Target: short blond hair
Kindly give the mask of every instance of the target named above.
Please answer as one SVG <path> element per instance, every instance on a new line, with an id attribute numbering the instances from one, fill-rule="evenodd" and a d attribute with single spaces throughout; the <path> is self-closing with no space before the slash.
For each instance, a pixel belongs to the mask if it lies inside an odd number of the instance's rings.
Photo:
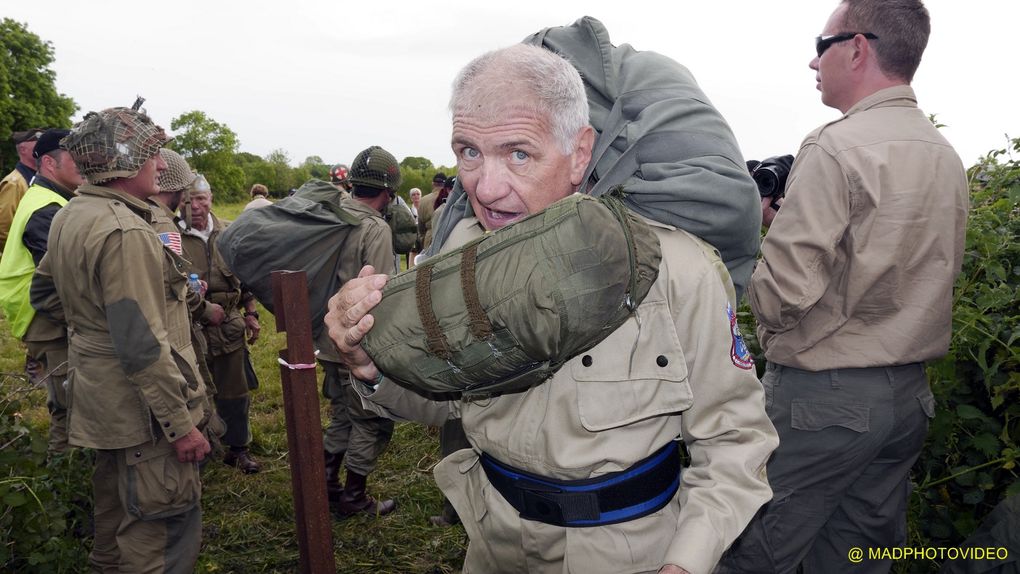
<path id="1" fill-rule="evenodd" d="M 269 193 L 267 186 L 260 183 L 255 183 L 250 189 L 249 193 L 251 197 L 260 196 L 267 197 Z"/>

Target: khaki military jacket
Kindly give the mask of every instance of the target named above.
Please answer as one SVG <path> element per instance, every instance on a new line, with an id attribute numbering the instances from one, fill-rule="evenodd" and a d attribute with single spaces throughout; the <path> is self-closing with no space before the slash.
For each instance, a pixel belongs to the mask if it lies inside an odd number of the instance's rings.
<path id="1" fill-rule="evenodd" d="M 189 285 L 187 289 L 186 300 L 189 312 L 191 340 L 196 357 L 196 363 L 201 377 L 205 385 L 207 395 L 210 400 L 215 396 L 217 391 L 207 364 L 208 346 L 204 333 L 203 325 L 209 320 L 212 313 L 212 304 Z M 181 244 L 181 231 L 178 225 L 179 220 L 175 213 L 162 203 L 153 199 L 151 203 L 154 217 L 152 225 L 162 243 L 176 253 L 184 253 Z"/>
<path id="2" fill-rule="evenodd" d="M 759 325 L 759 338 L 769 362 L 809 370 L 900 365 L 928 360 L 947 353 L 952 329 L 952 289 L 961 268 L 969 197 L 965 170 L 956 152 L 917 106 L 915 94 L 908 85 L 881 90 L 855 104 L 844 116 L 813 131 L 802 143 L 788 181 L 785 200 L 762 245 L 762 257 L 753 274 L 747 295 Z"/>
<path id="3" fill-rule="evenodd" d="M 358 381 L 355 388 L 375 403 L 378 413 L 436 424 L 460 416 L 472 447 L 445 458 L 435 470 L 437 483 L 460 513 L 470 538 L 464 572 L 485 572 L 495 562 L 503 572 L 654 572 L 665 563 L 678 564 L 694 574 L 707 574 L 772 492 L 765 478 L 765 464 L 779 439 L 765 411 L 763 390 L 738 334 L 733 311 L 734 291 L 725 267 L 713 248 L 688 233 L 648 220 L 660 240 L 663 256 L 657 280 L 635 314 L 597 346 L 565 364 L 550 380 L 525 392 L 474 402 L 436 402 L 427 400 L 384 379 L 374 391 Z M 477 457 L 481 451 L 521 470 L 556 479 L 586 479 L 626 469 L 671 442 L 682 438 L 691 453 L 691 466 L 682 470 L 680 488 L 672 502 L 660 511 L 630 522 L 578 530 L 523 520 L 489 483 Z M 459 245 L 483 233 L 476 219 L 460 221 L 444 248 Z"/>
<path id="4" fill-rule="evenodd" d="M 24 176 L 19 169 L 15 169 L 0 181 L 0 254 L 4 249 L 11 225 L 19 203 L 29 186 Z"/>
<path id="5" fill-rule="evenodd" d="M 434 212 L 435 210 L 434 205 L 435 201 L 438 196 L 438 192 L 431 192 L 421 198 L 419 205 L 417 222 L 419 239 L 422 247 L 422 252 L 431 243 Z"/>
<path id="6" fill-rule="evenodd" d="M 120 449 L 155 440 L 160 432 L 170 443 L 188 434 L 204 418 L 205 388 L 198 374 L 189 334 L 184 261 L 161 243 L 151 226 L 152 214 L 148 204 L 114 189 L 88 185 L 80 187 L 78 195 L 56 214 L 50 231 L 49 249 L 33 279 L 32 304 L 38 311 L 67 324 L 69 341 L 69 441 L 72 445 L 102 449 Z"/>
<path id="7" fill-rule="evenodd" d="M 209 346 L 209 351 L 214 357 L 231 353 L 244 347 L 246 337 L 244 319 L 242 313 L 243 303 L 252 298 L 250 293 L 243 292 L 240 281 L 228 267 L 219 252 L 216 242 L 225 225 L 221 220 L 212 214 L 212 230 L 207 242 L 191 232 L 182 231 L 182 245 L 184 257 L 189 263 L 186 274 L 197 273 L 200 279 L 207 282 L 208 286 L 205 299 L 222 306 L 226 314 L 224 321 L 218 326 L 207 325 L 204 329 Z M 179 222 L 180 226 L 183 230 L 183 223 Z"/>
<path id="8" fill-rule="evenodd" d="M 353 227 L 348 238 L 343 244 L 340 265 L 337 273 L 341 286 L 351 279 L 356 278 L 364 265 L 372 265 L 377 273 L 396 274 L 391 229 L 380 213 L 355 198 L 341 199 L 340 207 L 357 216 L 363 222 L 359 226 Z M 329 338 L 327 329 L 323 329 L 315 343 L 319 352 L 318 359 L 339 363 L 340 359 L 335 346 Z"/>

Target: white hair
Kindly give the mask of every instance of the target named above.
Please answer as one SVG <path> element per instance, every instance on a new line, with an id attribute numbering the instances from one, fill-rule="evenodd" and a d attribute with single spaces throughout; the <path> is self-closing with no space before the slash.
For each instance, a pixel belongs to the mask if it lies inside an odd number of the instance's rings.
<path id="1" fill-rule="evenodd" d="M 449 111 L 456 115 L 458 110 L 475 109 L 486 103 L 495 102 L 504 97 L 509 89 L 524 90 L 535 97 L 535 110 L 546 115 L 552 126 L 554 136 L 565 154 L 571 153 L 578 133 L 589 124 L 589 109 L 584 85 L 579 73 L 569 61 L 555 53 L 532 45 L 519 44 L 489 52 L 474 59 L 461 70 L 454 82 Z"/>

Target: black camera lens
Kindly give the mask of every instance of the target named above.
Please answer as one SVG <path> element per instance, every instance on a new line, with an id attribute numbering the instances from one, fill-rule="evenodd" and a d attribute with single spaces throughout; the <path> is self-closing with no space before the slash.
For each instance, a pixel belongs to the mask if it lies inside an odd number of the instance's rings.
<path id="1" fill-rule="evenodd" d="M 768 197 L 773 196 L 783 191 L 780 187 L 780 178 L 774 167 L 766 166 L 759 166 L 755 171 L 752 177 L 757 185 L 761 197 Z"/>

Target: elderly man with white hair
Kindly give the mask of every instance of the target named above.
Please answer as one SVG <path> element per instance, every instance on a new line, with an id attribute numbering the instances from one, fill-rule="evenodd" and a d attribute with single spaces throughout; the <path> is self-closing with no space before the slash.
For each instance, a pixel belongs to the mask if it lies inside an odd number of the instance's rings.
<path id="1" fill-rule="evenodd" d="M 435 470 L 437 483 L 456 508 L 470 537 L 464 572 L 708 572 L 771 493 L 764 474 L 765 462 L 778 441 L 766 414 L 762 389 L 744 356 L 735 357 L 734 289 L 726 269 L 711 246 L 687 232 L 647 219 L 661 245 L 662 259 L 657 280 L 634 314 L 599 344 L 567 362 L 551 379 L 526 391 L 473 401 L 430 401 L 393 383 L 380 372 L 360 344 L 373 325 L 372 307 L 379 302 L 387 278 L 368 267 L 331 300 L 327 324 L 364 397 L 392 416 L 438 424 L 461 417 L 470 446 L 446 457 Z M 580 74 L 562 57 L 538 47 L 518 45 L 483 55 L 467 65 L 454 83 L 452 146 L 458 162 L 458 179 L 470 202 L 470 216 L 462 219 L 442 245 L 444 252 L 538 212 L 580 189 L 596 136 L 588 121 L 588 104 Z"/>

